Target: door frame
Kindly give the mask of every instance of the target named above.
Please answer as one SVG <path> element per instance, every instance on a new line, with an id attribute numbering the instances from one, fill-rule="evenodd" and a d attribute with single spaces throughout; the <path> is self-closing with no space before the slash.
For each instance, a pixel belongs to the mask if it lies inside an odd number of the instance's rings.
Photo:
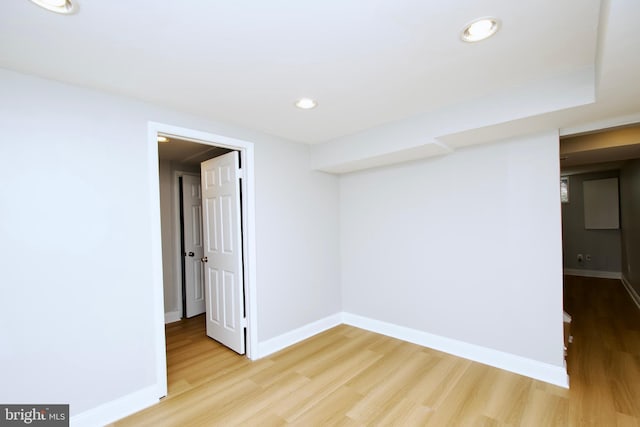
<path id="1" fill-rule="evenodd" d="M 161 123 L 149 121 L 147 128 L 147 146 L 149 179 L 151 251 L 151 258 L 155 336 L 156 372 L 160 397 L 167 396 L 167 377 L 163 272 L 162 265 L 162 247 L 160 213 L 159 174 L 157 136 L 161 134 L 195 142 L 205 145 L 217 146 L 239 151 L 244 175 L 242 182 L 242 218 L 244 254 L 243 258 L 244 270 L 244 288 L 247 320 L 246 331 L 246 356 L 252 360 L 258 359 L 258 338 L 256 275 L 255 202 L 254 143 L 225 136 Z"/>

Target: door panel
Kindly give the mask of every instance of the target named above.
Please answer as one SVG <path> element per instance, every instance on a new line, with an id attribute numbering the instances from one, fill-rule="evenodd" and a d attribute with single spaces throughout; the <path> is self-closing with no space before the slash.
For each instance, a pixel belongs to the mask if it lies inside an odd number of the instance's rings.
<path id="1" fill-rule="evenodd" d="M 186 313 L 184 317 L 192 317 L 205 312 L 204 279 L 203 275 L 204 271 L 201 259 L 204 252 L 202 226 L 202 199 L 201 182 L 199 176 L 183 175 L 182 180 L 183 206 L 182 204 L 184 225 L 183 231 L 184 241 L 185 290 Z"/>
<path id="2" fill-rule="evenodd" d="M 207 335 L 243 355 L 245 351 L 244 315 L 242 248 L 240 200 L 239 152 L 231 152 L 202 163 L 201 169 L 203 192 L 204 234 L 205 280 L 205 295 L 207 311 Z"/>

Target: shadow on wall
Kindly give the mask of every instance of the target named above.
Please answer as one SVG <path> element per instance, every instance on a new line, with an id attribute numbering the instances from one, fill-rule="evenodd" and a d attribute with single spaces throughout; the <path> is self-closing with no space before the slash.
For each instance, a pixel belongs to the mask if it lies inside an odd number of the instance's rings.
<path id="1" fill-rule="evenodd" d="M 640 295 L 640 224 L 637 222 L 640 217 L 640 158 L 625 162 L 620 172 L 620 194 L 621 216 L 621 245 L 622 251 L 621 268 L 623 280 L 635 290 L 636 295 Z M 637 299 L 636 303 L 640 303 Z"/>

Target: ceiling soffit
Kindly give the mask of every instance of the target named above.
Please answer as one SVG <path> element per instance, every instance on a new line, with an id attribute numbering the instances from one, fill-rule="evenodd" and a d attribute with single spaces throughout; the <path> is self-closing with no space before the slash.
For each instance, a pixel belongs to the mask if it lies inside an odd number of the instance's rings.
<path id="1" fill-rule="evenodd" d="M 128 3 L 126 15 L 118 3 L 83 1 L 76 15 L 63 17 L 43 11 L 27 1 L 10 2 L 0 18 L 0 39 L 13 41 L 0 44 L 0 67 L 135 98 L 159 105 L 312 145 L 312 164 L 319 170 L 345 172 L 420 157 L 445 154 L 459 148 L 524 133 L 573 126 L 638 113 L 640 58 L 635 18 L 640 15 L 640 2 L 602 0 L 541 0 L 534 2 L 514 2 L 506 0 L 457 0 L 453 2 L 369 1 L 292 3 L 287 1 L 195 2 L 188 4 L 140 0 Z M 493 14 L 503 22 L 500 32 L 482 43 L 468 44 L 458 39 L 461 28 L 474 18 Z M 316 98 L 319 106 L 310 112 L 293 108 L 293 102 L 302 95 Z"/>

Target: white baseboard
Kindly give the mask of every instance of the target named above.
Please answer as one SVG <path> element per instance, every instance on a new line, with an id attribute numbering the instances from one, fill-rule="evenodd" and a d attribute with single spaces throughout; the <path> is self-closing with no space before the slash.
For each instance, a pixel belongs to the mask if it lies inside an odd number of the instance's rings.
<path id="1" fill-rule="evenodd" d="M 258 344 L 258 358 L 262 358 L 302 341 L 317 334 L 341 324 L 346 324 L 437 350 L 556 385 L 565 388 L 569 388 L 569 379 L 566 372 L 566 367 L 555 366 L 519 356 L 471 344 L 413 329 L 348 313 L 337 313 Z M 160 386 L 154 385 L 70 417 L 70 425 L 74 427 L 105 425 L 113 422 L 158 403 L 162 394 Z M 166 313 L 165 319 L 171 319 L 172 313 Z M 634 298 L 638 297 L 637 292 Z"/>
<path id="2" fill-rule="evenodd" d="M 624 286 L 628 292 L 630 296 L 637 306 L 639 310 L 640 308 L 640 296 L 636 291 L 631 284 L 623 274 L 621 280 Z"/>
<path id="3" fill-rule="evenodd" d="M 75 415 L 70 418 L 70 426 L 75 427 L 86 427 L 104 426 L 155 404 L 159 402 L 161 394 L 158 386 L 151 386 L 141 390 L 122 397 L 94 408 Z"/>
<path id="4" fill-rule="evenodd" d="M 564 275 L 570 275 L 584 277 L 602 278 L 611 279 L 622 279 L 622 272 L 601 271 L 595 270 L 571 269 L 564 269 Z"/>
<path id="5" fill-rule="evenodd" d="M 174 311 L 170 312 L 166 312 L 165 315 L 165 324 L 176 322 L 181 320 L 181 316 L 179 311 Z"/>
<path id="6" fill-rule="evenodd" d="M 258 344 L 258 359 L 265 357 L 276 352 L 306 339 L 312 336 L 339 325 L 343 323 L 342 318 L 342 313 L 338 313 L 306 325 Z"/>
<path id="7" fill-rule="evenodd" d="M 487 348 L 409 328 L 356 315 L 348 313 L 343 313 L 343 323 L 430 348 L 445 352 L 453 355 L 498 368 L 539 380 L 565 388 L 569 388 L 569 379 L 565 367 L 552 365 L 515 355 Z"/>

